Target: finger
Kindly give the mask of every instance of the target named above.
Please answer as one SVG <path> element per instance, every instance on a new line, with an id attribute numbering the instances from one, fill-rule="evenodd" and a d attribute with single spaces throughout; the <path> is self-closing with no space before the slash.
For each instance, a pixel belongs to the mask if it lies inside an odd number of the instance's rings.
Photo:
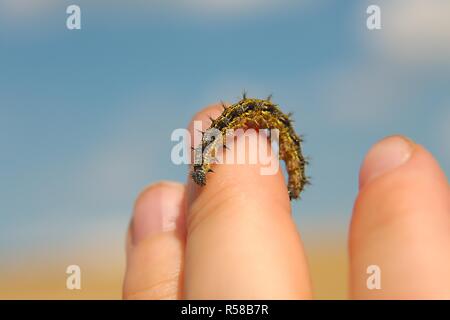
<path id="1" fill-rule="evenodd" d="M 181 297 L 181 283 L 183 260 L 183 254 L 185 242 L 184 218 L 185 208 L 185 187 L 181 184 L 170 182 L 160 182 L 146 189 L 138 198 L 136 202 L 127 240 L 127 268 L 124 282 L 123 295 L 125 299 L 176 299 Z"/>
<path id="2" fill-rule="evenodd" d="M 287 188 L 280 168 L 275 175 L 261 175 L 262 163 L 247 164 L 217 164 L 213 166 L 214 172 L 207 175 L 207 185 L 203 187 L 196 186 L 189 177 L 188 189 L 190 206 L 188 210 L 186 223 L 187 235 L 184 290 L 187 299 L 294 299 L 311 297 L 310 281 L 305 256 L 300 237 L 292 217 Z M 212 106 L 197 114 L 193 119 L 202 121 L 204 131 L 210 123 L 208 116 L 217 117 L 222 111 L 221 106 Z M 245 145 L 245 139 L 239 136 L 234 145 L 227 145 L 231 149 L 224 152 L 232 154 L 240 147 L 244 146 L 248 161 L 249 147 Z M 271 162 L 278 163 L 278 159 L 272 154 Z M 192 123 L 190 129 L 193 135 L 194 129 Z"/>
<path id="3" fill-rule="evenodd" d="M 350 234 L 351 296 L 360 299 L 383 298 L 403 299 L 430 298 L 450 298 L 450 201 L 448 183 L 445 175 L 432 155 L 421 146 L 399 136 L 393 136 L 385 139 L 375 145 L 369 152 L 364 161 L 360 174 L 360 191 L 354 209 Z M 377 266 L 369 270 L 370 276 L 367 272 L 369 266 Z"/>

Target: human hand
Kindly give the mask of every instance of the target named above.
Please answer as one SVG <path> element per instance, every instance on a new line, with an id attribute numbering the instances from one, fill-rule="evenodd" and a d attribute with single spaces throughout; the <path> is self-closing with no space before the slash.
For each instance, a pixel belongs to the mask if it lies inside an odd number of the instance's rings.
<path id="1" fill-rule="evenodd" d="M 123 297 L 128 299 L 312 299 L 312 286 L 302 242 L 291 214 L 290 204 L 285 182 L 281 170 L 275 175 L 261 176 L 258 165 L 241 165 L 219 165 L 214 168 L 215 173 L 208 175 L 208 184 L 201 189 L 189 179 L 187 186 L 172 182 L 159 182 L 147 188 L 137 199 L 127 239 L 127 269 L 124 282 Z M 355 203 L 349 235 L 350 273 L 350 299 L 413 299 L 450 298 L 450 191 L 446 176 L 430 153 L 421 146 L 400 136 L 391 136 L 374 145 L 367 155 L 360 170 L 360 189 Z M 366 285 L 367 276 L 366 268 L 374 263 L 382 269 L 382 290 L 369 290 Z M 208 116 L 218 116 L 222 108 L 216 104 L 201 111 L 193 119 L 204 121 L 204 129 L 209 123 Z M 239 138 L 236 143 L 246 143 Z"/>

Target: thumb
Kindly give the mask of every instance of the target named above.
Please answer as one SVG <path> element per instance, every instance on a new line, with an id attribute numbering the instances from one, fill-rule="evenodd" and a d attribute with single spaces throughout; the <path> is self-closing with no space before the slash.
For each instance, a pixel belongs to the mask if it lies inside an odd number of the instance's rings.
<path id="1" fill-rule="evenodd" d="M 393 299 L 450 298 L 450 194 L 447 179 L 435 158 L 423 147 L 401 136 L 393 136 L 382 140 L 373 146 L 364 160 L 360 174 L 360 191 L 354 207 L 349 241 L 350 263 L 351 297 L 361 299 Z M 374 291 L 367 283 L 369 266 L 377 269 L 378 284 Z"/>
<path id="2" fill-rule="evenodd" d="M 207 186 L 200 187 L 194 184 L 190 177 L 188 182 L 189 205 L 186 218 L 187 238 L 185 254 L 184 287 L 185 299 L 295 299 L 311 297 L 310 279 L 302 243 L 295 224 L 292 218 L 288 193 L 281 169 L 274 175 L 261 175 L 261 163 L 247 164 L 214 164 L 214 173 L 208 174 Z M 203 123 L 203 130 L 207 129 L 210 123 L 209 116 L 216 117 L 222 110 L 220 106 L 212 106 L 197 114 L 194 119 Z M 249 151 L 245 143 L 245 137 L 240 136 L 228 152 L 234 153 L 233 149 Z M 272 161 L 279 161 L 276 157 L 272 155 Z M 193 124 L 189 127 L 193 135 Z"/>

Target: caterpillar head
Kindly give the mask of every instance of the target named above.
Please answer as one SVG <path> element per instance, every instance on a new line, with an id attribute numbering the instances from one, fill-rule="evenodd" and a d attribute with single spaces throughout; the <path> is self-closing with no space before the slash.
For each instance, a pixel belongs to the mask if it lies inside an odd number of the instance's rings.
<path id="1" fill-rule="evenodd" d="M 206 184 L 206 173 L 201 167 L 197 167 L 192 171 L 191 176 L 195 183 L 201 186 L 207 185 Z"/>

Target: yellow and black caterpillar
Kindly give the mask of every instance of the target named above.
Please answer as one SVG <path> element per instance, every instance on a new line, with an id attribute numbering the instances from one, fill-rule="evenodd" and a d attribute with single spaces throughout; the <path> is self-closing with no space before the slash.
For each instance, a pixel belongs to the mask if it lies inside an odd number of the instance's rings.
<path id="1" fill-rule="evenodd" d="M 295 133 L 292 123 L 291 114 L 284 114 L 276 104 L 272 103 L 270 97 L 266 99 L 259 99 L 247 98 L 245 94 L 239 102 L 229 106 L 223 105 L 223 112 L 218 118 L 213 119 L 209 128 L 206 132 L 213 130 L 219 131 L 225 138 L 227 130 L 234 129 L 246 129 L 250 128 L 261 129 L 279 129 L 279 157 L 285 161 L 287 172 L 289 176 L 288 181 L 288 192 L 291 200 L 298 198 L 305 185 L 309 183 L 305 173 L 306 159 L 303 157 L 301 144 L 303 140 Z M 197 148 L 193 148 L 197 160 L 194 164 L 191 176 L 195 183 L 202 186 L 206 185 L 206 174 L 212 172 L 211 165 L 214 161 L 214 153 L 218 145 L 218 139 L 215 139 L 203 132 L 202 143 Z"/>

